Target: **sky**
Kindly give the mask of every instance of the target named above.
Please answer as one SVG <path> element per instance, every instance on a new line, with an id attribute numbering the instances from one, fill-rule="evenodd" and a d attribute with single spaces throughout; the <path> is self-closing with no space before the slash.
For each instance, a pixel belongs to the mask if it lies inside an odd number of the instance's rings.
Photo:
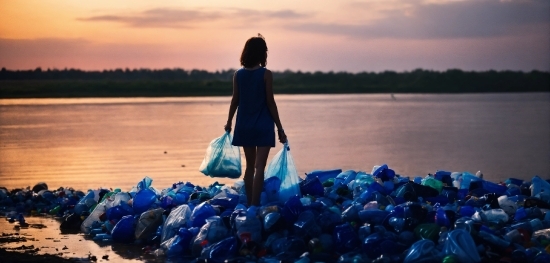
<path id="1" fill-rule="evenodd" d="M 92 70 L 123 68 L 172 68 L 218 70 L 238 68 L 240 54 L 246 40 L 260 33 L 265 37 L 269 51 L 267 67 L 273 70 L 376 72 L 388 70 L 408 71 L 420 68 L 430 70 L 461 69 L 471 71 L 499 70 L 550 71 L 550 0 L 368 0 L 358 1 L 284 0 L 270 1 L 250 0 L 236 1 L 216 0 L 201 1 L 167 0 L 102 0 L 86 1 L 64 0 L 0 0 L 0 66 L 8 69 L 69 68 Z"/>

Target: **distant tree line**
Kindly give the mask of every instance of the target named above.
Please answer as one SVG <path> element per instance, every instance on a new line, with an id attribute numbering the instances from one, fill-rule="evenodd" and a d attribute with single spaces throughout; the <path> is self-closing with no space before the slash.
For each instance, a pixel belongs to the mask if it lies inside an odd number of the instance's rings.
<path id="1" fill-rule="evenodd" d="M 85 71 L 77 69 L 60 69 L 8 70 L 3 67 L 0 71 L 0 98 L 50 97 L 113 97 L 156 96 L 197 96 L 230 95 L 232 91 L 231 82 L 235 70 L 231 69 L 212 72 L 203 70 L 165 69 L 120 69 L 97 71 Z M 349 73 L 345 72 L 310 72 L 292 71 L 274 72 L 274 92 L 280 94 L 343 93 L 457 93 L 490 92 L 550 92 L 550 72 L 534 71 L 529 72 L 511 71 L 464 71 L 457 69 L 438 71 L 418 69 L 413 71 L 401 72 L 394 71 Z"/>
<path id="2" fill-rule="evenodd" d="M 232 69 L 213 72 L 209 72 L 205 70 L 192 69 L 194 70 L 174 69 L 116 69 L 97 71 L 86 71 L 78 69 L 49 69 L 44 70 L 39 67 L 33 70 L 7 70 L 3 67 L 0 72 L 0 80 L 186 80 L 191 81 L 214 80 L 230 80 L 235 70 Z"/>

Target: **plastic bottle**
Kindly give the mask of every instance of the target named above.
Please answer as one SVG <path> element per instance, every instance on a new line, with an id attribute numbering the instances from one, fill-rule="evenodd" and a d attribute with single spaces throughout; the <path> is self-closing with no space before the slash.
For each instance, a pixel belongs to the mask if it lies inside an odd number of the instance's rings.
<path id="1" fill-rule="evenodd" d="M 334 228 L 333 235 L 333 241 L 336 246 L 335 248 L 337 252 L 342 254 L 351 251 L 359 245 L 359 240 L 355 231 L 350 224 L 346 223 L 345 224 L 339 225 Z"/>
<path id="2" fill-rule="evenodd" d="M 498 201 L 500 208 L 504 210 L 508 215 L 512 215 L 516 212 L 518 207 L 516 203 L 509 199 L 508 196 L 504 195 L 503 195 L 498 198 Z"/>
<path id="3" fill-rule="evenodd" d="M 343 171 L 340 169 L 334 169 L 332 170 L 315 170 L 311 172 L 306 175 L 306 178 L 311 178 L 316 177 L 320 179 L 318 180 L 322 183 L 326 181 L 331 178 L 335 178 Z"/>
<path id="4" fill-rule="evenodd" d="M 435 242 L 437 242 L 441 228 L 440 226 L 434 223 L 424 223 L 426 224 L 421 224 L 417 226 L 414 230 L 415 235 L 417 238 L 424 239 L 429 239 Z"/>
<path id="5" fill-rule="evenodd" d="M 422 180 L 422 185 L 431 187 L 437 190 L 439 194 L 441 191 L 443 187 L 443 183 L 440 181 L 431 177 L 426 177 L 426 178 Z"/>
<path id="6" fill-rule="evenodd" d="M 509 246 L 510 246 L 511 243 L 510 242 L 500 238 L 488 232 L 484 231 L 479 231 L 478 233 L 479 237 L 480 237 L 486 241 L 501 248 L 505 248 Z"/>
<path id="7" fill-rule="evenodd" d="M 315 223 L 316 216 L 314 214 L 311 210 L 307 210 L 303 212 L 302 212 L 294 224 L 294 232 L 297 236 L 302 237 L 308 236 L 309 237 L 317 237 L 321 234 L 321 230 L 319 226 Z"/>
<path id="8" fill-rule="evenodd" d="M 550 183 L 542 179 L 538 176 L 534 176 L 531 181 L 532 183 L 530 187 L 531 192 L 531 196 L 537 196 L 535 195 L 542 193 L 540 192 L 550 193 Z"/>
<path id="9" fill-rule="evenodd" d="M 440 208 L 437 209 L 435 217 L 435 223 L 443 227 L 450 227 L 450 222 L 444 209 L 440 207 Z"/>
<path id="10" fill-rule="evenodd" d="M 237 231 L 237 236 L 240 237 L 244 233 L 248 233 L 252 241 L 259 243 L 263 240 L 261 234 L 262 228 L 260 220 L 255 216 L 255 213 L 246 213 L 242 212 L 235 219 L 235 223 Z"/>
<path id="11" fill-rule="evenodd" d="M 454 225 L 455 229 L 462 229 L 469 233 L 471 233 L 473 226 L 474 222 L 473 221 L 470 217 L 462 217 L 456 220 Z"/>
<path id="12" fill-rule="evenodd" d="M 375 209 L 370 209 L 368 210 L 363 210 L 358 213 L 358 215 L 361 221 L 365 223 L 373 224 L 377 225 L 382 224 L 387 216 L 390 212 L 382 210 Z"/>
<path id="13" fill-rule="evenodd" d="M 224 262 L 226 259 L 234 257 L 236 255 L 239 248 L 238 246 L 238 242 L 236 238 L 232 236 L 218 242 L 209 246 L 202 251 L 201 257 L 212 260 L 212 262 Z"/>
<path id="14" fill-rule="evenodd" d="M 440 260 L 439 252 L 435 247 L 434 242 L 428 239 L 423 239 L 414 243 L 407 251 L 405 257 L 403 261 L 404 263 L 425 262 L 436 262 Z"/>
<path id="15" fill-rule="evenodd" d="M 442 250 L 443 254 L 448 255 L 453 255 L 458 258 L 458 262 L 469 263 L 480 262 L 481 259 L 477 251 L 476 245 L 473 239 L 469 233 L 461 229 L 457 229 L 452 231 L 448 233 L 446 241 L 444 246 Z"/>

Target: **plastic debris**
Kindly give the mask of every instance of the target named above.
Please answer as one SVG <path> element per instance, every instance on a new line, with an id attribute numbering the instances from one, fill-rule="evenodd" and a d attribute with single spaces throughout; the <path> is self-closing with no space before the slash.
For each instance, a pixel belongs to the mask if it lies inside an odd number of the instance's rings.
<path id="1" fill-rule="evenodd" d="M 410 262 L 550 262 L 550 183 L 536 175 L 531 181 L 513 178 L 497 183 L 484 180 L 481 173 L 437 171 L 424 177 L 407 177 L 399 175 L 386 164 L 373 167 L 371 173 L 340 169 L 311 171 L 302 180 L 297 175 L 286 145 L 270 166 L 270 176 L 266 176 L 261 207 L 247 207 L 242 181 L 238 181 L 231 187 L 216 183 L 206 187 L 180 182 L 159 191 L 152 187 L 152 178 L 146 177 L 129 191 L 100 189 L 83 192 L 72 189 L 48 190 L 44 182 L 35 187 L 10 191 L 0 188 L 0 204 L 6 208 L 6 219 L 15 224 L 25 224 L 26 215 L 45 214 L 64 217 L 60 229 L 78 229 L 98 242 L 124 243 L 148 247 L 144 251 L 160 257 L 194 259 L 200 262 Z"/>

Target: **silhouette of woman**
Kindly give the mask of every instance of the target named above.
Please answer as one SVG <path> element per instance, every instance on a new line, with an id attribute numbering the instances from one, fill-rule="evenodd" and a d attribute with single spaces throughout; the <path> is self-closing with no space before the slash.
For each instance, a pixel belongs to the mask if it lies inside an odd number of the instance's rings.
<path id="1" fill-rule="evenodd" d="M 259 33 L 257 37 L 253 37 L 247 40 L 240 57 L 240 63 L 243 67 L 236 71 L 233 77 L 233 93 L 229 110 L 227 123 L 224 128 L 227 131 L 231 131 L 233 117 L 238 109 L 232 144 L 236 146 L 243 146 L 246 162 L 246 167 L 244 175 L 245 189 L 247 197 L 248 205 L 259 206 L 261 193 L 263 189 L 265 167 L 270 149 L 275 146 L 275 137 L 274 126 L 276 126 L 280 143 L 288 141 L 280 120 L 273 93 L 273 79 L 272 72 L 266 68 L 268 49 L 264 38 Z"/>

